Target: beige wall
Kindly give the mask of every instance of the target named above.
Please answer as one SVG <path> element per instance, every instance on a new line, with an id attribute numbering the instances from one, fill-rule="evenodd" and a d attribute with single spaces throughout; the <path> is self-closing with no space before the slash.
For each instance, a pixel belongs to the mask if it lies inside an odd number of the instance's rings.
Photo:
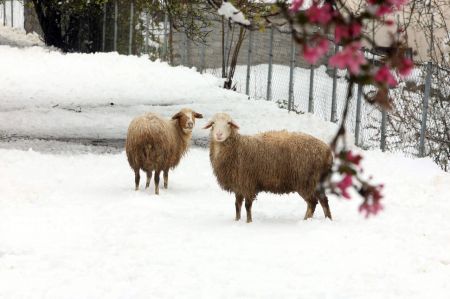
<path id="1" fill-rule="evenodd" d="M 415 61 L 428 61 L 430 58 L 429 51 L 430 29 L 419 25 L 418 19 L 420 19 L 422 24 L 429 24 L 432 15 L 423 9 L 415 9 L 411 17 L 411 21 L 407 31 L 407 41 L 408 45 L 417 55 L 413 57 Z M 441 50 L 447 54 L 447 58 L 450 51 L 449 33 L 441 26 L 445 23 L 449 29 L 450 27 L 450 1 L 444 2 L 444 5 L 440 5 L 440 8 L 444 15 L 435 14 L 435 27 L 433 31 L 435 43 L 435 48 L 433 54 L 433 58 L 438 61 L 442 62 Z M 397 36 L 398 20 L 401 27 L 406 23 L 410 16 L 406 11 L 410 11 L 408 6 L 405 10 L 394 16 L 389 16 L 397 23 L 393 26 L 389 27 L 378 24 L 375 25 L 375 39 L 378 45 L 383 46 L 389 46 L 391 40 L 391 36 Z M 353 3 L 352 6 L 356 9 L 361 0 L 349 0 L 348 2 Z M 371 30 L 372 26 L 370 23 L 368 27 L 370 29 L 369 36 L 372 32 Z M 444 41 L 447 41 L 446 46 L 444 46 Z M 440 26 L 442 28 L 435 28 Z"/>

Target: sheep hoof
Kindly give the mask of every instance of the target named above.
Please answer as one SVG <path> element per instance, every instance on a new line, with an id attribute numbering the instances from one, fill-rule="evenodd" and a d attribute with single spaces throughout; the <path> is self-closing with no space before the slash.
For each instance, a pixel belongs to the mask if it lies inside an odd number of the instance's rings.
<path id="1" fill-rule="evenodd" d="M 252 223 L 252 219 L 247 219 L 247 223 Z"/>
<path id="2" fill-rule="evenodd" d="M 167 189 L 168 188 L 168 184 L 164 184 L 164 189 Z"/>
<path id="3" fill-rule="evenodd" d="M 155 194 L 158 195 L 159 195 L 159 188 L 155 189 Z"/>
<path id="4" fill-rule="evenodd" d="M 135 187 L 135 191 L 139 191 L 139 187 Z"/>
<path id="5" fill-rule="evenodd" d="M 235 219 L 235 221 L 239 221 L 240 219 L 241 218 L 236 216 Z"/>

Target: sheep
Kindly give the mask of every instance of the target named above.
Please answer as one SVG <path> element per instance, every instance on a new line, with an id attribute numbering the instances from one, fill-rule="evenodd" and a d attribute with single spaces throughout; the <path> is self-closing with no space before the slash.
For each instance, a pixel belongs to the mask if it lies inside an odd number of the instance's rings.
<path id="1" fill-rule="evenodd" d="M 241 208 L 244 198 L 247 215 L 247 223 L 252 222 L 251 204 L 256 198 L 258 193 L 263 191 L 281 194 L 296 192 L 307 202 L 307 210 L 303 219 L 312 218 L 318 201 L 319 201 L 326 217 L 332 219 L 327 197 L 324 192 L 317 188 L 318 183 L 322 176 L 328 174 L 332 165 L 333 157 L 330 147 L 325 143 L 312 136 L 302 133 L 294 133 L 286 131 L 271 131 L 251 136 L 240 135 L 238 131 L 239 127 L 233 119 L 226 113 L 218 113 L 205 125 L 204 129 L 210 128 L 210 161 L 217 180 L 222 189 L 235 194 L 236 222 L 241 219 Z"/>
<path id="2" fill-rule="evenodd" d="M 152 175 L 152 171 L 155 171 L 154 181 L 155 185 L 155 194 L 159 195 L 159 188 L 160 172 L 163 171 L 164 184 L 164 188 L 168 189 L 168 174 L 169 170 L 177 166 L 183 156 L 187 151 L 191 137 L 196 118 L 203 118 L 202 114 L 196 112 L 186 108 L 181 110 L 170 119 L 165 119 L 154 113 L 150 113 L 137 117 L 131 121 L 128 130 L 126 142 L 126 152 L 129 164 L 135 174 L 135 190 L 139 190 L 140 174 L 140 168 L 147 173 L 146 190 L 149 186 Z"/>

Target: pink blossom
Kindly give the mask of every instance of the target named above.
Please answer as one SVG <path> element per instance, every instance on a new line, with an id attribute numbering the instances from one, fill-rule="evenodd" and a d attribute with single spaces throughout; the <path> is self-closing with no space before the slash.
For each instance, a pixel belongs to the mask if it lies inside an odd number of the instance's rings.
<path id="1" fill-rule="evenodd" d="M 322 39 L 318 42 L 316 47 L 309 47 L 308 45 L 304 45 L 303 50 L 303 54 L 306 61 L 311 64 L 315 64 L 324 54 L 326 54 L 329 48 L 329 44 L 328 40 L 324 39 Z"/>
<path id="2" fill-rule="evenodd" d="M 393 26 L 394 25 L 394 21 L 390 19 L 388 19 L 383 22 L 388 26 Z"/>
<path id="3" fill-rule="evenodd" d="M 362 159 L 362 156 L 358 154 L 353 154 L 352 151 L 348 151 L 346 156 L 346 160 L 351 163 L 356 165 L 360 165 L 359 164 Z"/>
<path id="4" fill-rule="evenodd" d="M 368 203 L 364 203 L 360 205 L 359 210 L 361 213 L 365 213 L 365 216 L 366 218 L 370 216 L 371 215 L 377 215 L 382 209 L 383 211 L 383 205 L 379 202 L 375 202 L 371 204 Z"/>
<path id="5" fill-rule="evenodd" d="M 315 2 L 306 12 L 306 14 L 310 22 L 325 25 L 329 23 L 332 18 L 332 11 L 331 6 L 327 3 L 319 7 Z"/>
<path id="6" fill-rule="evenodd" d="M 395 87 L 397 84 L 397 82 L 395 78 L 392 74 L 388 67 L 384 65 L 385 66 L 380 67 L 376 73 L 374 77 L 374 79 L 378 82 L 384 84 L 385 82 L 388 86 L 392 87 Z"/>
<path id="7" fill-rule="evenodd" d="M 375 14 L 376 16 L 381 17 L 387 14 L 389 14 L 393 12 L 392 7 L 387 5 L 380 5 L 377 9 Z"/>
<path id="8" fill-rule="evenodd" d="M 374 0 L 367 0 L 368 3 L 372 6 L 375 11 L 375 15 L 379 17 L 381 17 L 387 14 L 391 13 L 395 10 L 398 10 L 408 2 L 410 0 L 384 0 L 386 1 L 380 3 L 380 1 Z"/>
<path id="9" fill-rule="evenodd" d="M 413 64 L 412 60 L 408 58 L 404 58 L 401 62 L 399 67 L 398 65 L 398 72 L 400 75 L 400 76 L 404 77 L 408 76 L 411 72 L 413 68 Z"/>
<path id="10" fill-rule="evenodd" d="M 348 174 L 336 185 L 339 189 L 340 189 L 341 193 L 344 198 L 350 199 L 350 195 L 348 194 L 347 190 L 351 185 L 352 187 L 352 176 Z"/>
<path id="11" fill-rule="evenodd" d="M 305 0 L 293 0 L 290 7 L 289 8 L 290 11 L 295 13 L 296 12 L 298 11 L 303 4 L 303 1 Z"/>
<path id="12" fill-rule="evenodd" d="M 338 43 L 344 38 L 353 38 L 359 36 L 361 33 L 361 26 L 359 23 L 355 22 L 356 23 L 352 23 L 350 26 L 344 25 L 336 25 L 335 30 L 335 39 Z"/>
<path id="13" fill-rule="evenodd" d="M 366 196 L 366 200 L 360 205 L 359 210 L 360 212 L 364 212 L 366 218 L 370 216 L 371 215 L 375 215 L 382 210 L 383 210 L 383 206 L 380 201 L 383 197 L 381 193 L 381 189 L 382 190 L 384 186 L 381 184 L 377 186 L 371 186 L 364 191 Z"/>
<path id="14" fill-rule="evenodd" d="M 360 42 L 353 42 L 345 47 L 342 51 L 335 54 L 334 56 L 330 57 L 329 62 L 330 66 L 336 67 L 342 69 L 347 68 L 353 74 L 358 74 L 360 70 L 360 66 L 366 62 L 365 58 L 360 50 L 361 46 Z"/>

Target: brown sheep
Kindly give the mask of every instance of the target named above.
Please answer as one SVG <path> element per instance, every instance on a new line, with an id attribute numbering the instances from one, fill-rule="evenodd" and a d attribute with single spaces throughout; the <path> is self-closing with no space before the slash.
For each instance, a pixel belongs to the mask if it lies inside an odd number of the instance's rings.
<path id="1" fill-rule="evenodd" d="M 326 195 L 322 192 L 318 191 L 317 186 L 321 176 L 327 174 L 331 167 L 333 159 L 330 147 L 323 142 L 309 135 L 301 133 L 293 133 L 285 131 L 273 131 L 250 136 L 245 136 L 238 133 L 239 127 L 228 114 L 218 113 L 206 124 L 205 129 L 211 128 L 210 135 L 210 160 L 219 184 L 224 190 L 235 193 L 236 221 L 240 220 L 241 214 L 241 208 L 244 198 L 247 215 L 247 222 L 252 222 L 251 207 L 259 192 L 265 191 L 280 194 L 296 192 L 307 201 L 307 209 L 304 219 L 312 218 L 318 201 L 319 201 L 327 218 L 332 218 Z"/>
<path id="2" fill-rule="evenodd" d="M 135 174 L 135 189 L 139 190 L 140 174 L 140 169 L 146 172 L 147 176 L 146 188 L 148 189 L 152 175 L 152 171 L 155 171 L 155 193 L 159 195 L 159 188 L 160 172 L 163 171 L 164 183 L 164 188 L 167 189 L 168 185 L 168 174 L 169 170 L 177 166 L 181 158 L 187 151 L 191 137 L 196 118 L 202 118 L 202 115 L 190 109 L 182 109 L 170 119 L 165 119 L 154 113 L 148 113 L 133 119 L 129 126 L 126 142 L 126 150 L 128 161 Z"/>

